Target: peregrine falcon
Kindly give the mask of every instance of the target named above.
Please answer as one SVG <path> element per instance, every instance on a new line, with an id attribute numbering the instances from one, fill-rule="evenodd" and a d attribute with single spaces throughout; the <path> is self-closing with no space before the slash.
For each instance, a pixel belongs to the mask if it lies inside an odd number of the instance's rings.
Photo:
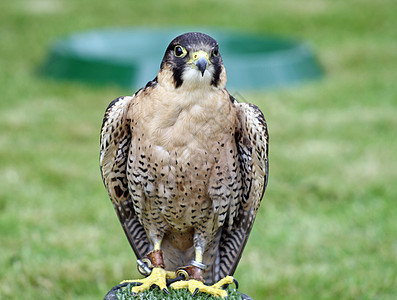
<path id="1" fill-rule="evenodd" d="M 131 96 L 120 97 L 111 102 L 106 111 L 101 129 L 100 154 L 100 163 L 102 178 L 122 226 L 146 278 L 132 281 L 142 283 L 132 289 L 135 294 L 156 285 L 167 293 L 167 278 L 183 279 L 170 284 L 172 288 L 188 288 L 192 292 L 203 291 L 223 298 L 228 294 L 220 287 L 233 281 L 233 274 L 241 257 L 267 184 L 268 176 L 268 137 L 267 124 L 261 111 L 255 105 L 239 102 L 225 90 L 226 73 L 217 43 L 214 39 L 204 33 L 192 32 L 175 37 L 167 48 L 157 76 L 144 87 Z"/>

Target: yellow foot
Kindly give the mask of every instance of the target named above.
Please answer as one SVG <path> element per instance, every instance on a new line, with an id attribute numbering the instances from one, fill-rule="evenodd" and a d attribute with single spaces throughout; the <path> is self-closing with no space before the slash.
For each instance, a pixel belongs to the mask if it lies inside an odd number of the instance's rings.
<path id="1" fill-rule="evenodd" d="M 223 285 L 227 285 L 231 284 L 235 282 L 234 278 L 231 276 L 226 276 L 226 277 L 222 279 L 216 283 L 210 286 L 206 285 L 202 282 L 197 280 L 179 281 L 176 282 L 170 285 L 174 289 L 179 289 L 188 288 L 190 292 L 194 295 L 198 292 L 203 292 L 214 296 L 224 298 L 228 296 L 227 292 L 223 289 L 222 288 Z"/>
<path id="2" fill-rule="evenodd" d="M 132 289 L 132 293 L 139 293 L 149 289 L 154 285 L 156 285 L 162 290 L 168 294 L 168 290 L 166 284 L 166 279 L 169 278 L 173 278 L 175 277 L 174 272 L 168 272 L 162 268 L 158 267 L 154 267 L 151 273 L 147 278 L 134 280 L 125 280 L 120 283 L 140 283 L 142 284 L 138 286 L 134 286 Z"/>

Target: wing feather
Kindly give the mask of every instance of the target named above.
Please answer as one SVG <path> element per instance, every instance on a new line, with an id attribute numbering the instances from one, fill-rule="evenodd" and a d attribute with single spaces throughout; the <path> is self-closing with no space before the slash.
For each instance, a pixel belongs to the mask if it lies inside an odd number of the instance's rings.
<path id="1" fill-rule="evenodd" d="M 100 154 L 100 165 L 102 178 L 107 191 L 116 211 L 121 224 L 137 258 L 142 258 L 150 249 L 150 244 L 143 227 L 139 221 L 134 210 L 133 203 L 129 192 L 126 172 L 127 168 L 128 153 L 131 141 L 131 121 L 128 117 L 128 111 L 132 108 L 132 104 L 134 97 L 120 97 L 111 102 L 106 111 L 102 126 L 100 143 L 101 147 Z"/>
<path id="2" fill-rule="evenodd" d="M 267 184 L 269 167 L 268 166 L 268 147 L 269 139 L 266 121 L 262 113 L 257 106 L 246 103 L 240 103 L 231 96 L 230 97 L 236 108 L 239 125 L 236 131 L 236 143 L 238 151 L 238 156 L 242 178 L 242 187 L 240 204 L 232 228 L 223 228 L 220 243 L 218 265 L 215 272 L 215 281 L 227 275 L 232 275 L 234 272 L 240 259 L 250 233 L 262 198 Z"/>

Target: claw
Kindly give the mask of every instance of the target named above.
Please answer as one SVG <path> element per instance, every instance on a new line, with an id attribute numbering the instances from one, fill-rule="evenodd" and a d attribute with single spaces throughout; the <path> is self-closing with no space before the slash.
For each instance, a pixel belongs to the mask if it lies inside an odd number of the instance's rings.
<path id="1" fill-rule="evenodd" d="M 206 293 L 214 296 L 224 298 L 227 296 L 227 292 L 224 290 L 220 288 L 225 282 L 221 282 L 219 286 L 215 285 L 209 286 L 200 281 L 192 279 L 193 280 L 183 281 L 179 281 L 172 284 L 171 288 L 175 289 L 179 289 L 188 288 L 192 295 L 193 296 L 200 292 Z"/>
<path id="2" fill-rule="evenodd" d="M 154 267 L 149 277 L 142 279 L 123 281 L 122 283 L 130 282 L 131 283 L 135 285 L 131 290 L 132 293 L 139 293 L 149 289 L 153 286 L 157 286 L 162 290 L 166 289 L 166 283 L 167 273 L 164 269 L 159 267 Z"/>
<path id="3" fill-rule="evenodd" d="M 167 286 L 169 286 L 175 282 L 180 281 L 186 280 L 185 279 L 185 277 L 183 276 L 180 276 L 176 277 L 172 279 L 167 279 Z"/>
<path id="4" fill-rule="evenodd" d="M 167 294 L 169 294 L 169 291 L 165 288 L 163 288 L 162 291 Z"/>
<path id="5" fill-rule="evenodd" d="M 236 288 L 237 290 L 239 286 L 239 285 L 237 280 L 233 277 L 233 283 L 235 284 Z"/>
<path id="6" fill-rule="evenodd" d="M 235 283 L 236 289 L 237 290 L 239 286 L 239 285 L 237 280 L 233 277 L 232 276 L 232 280 L 233 282 L 232 281 L 231 283 L 229 278 L 229 282 L 226 283 L 221 286 L 222 289 L 227 289 L 229 285 L 233 283 L 234 285 Z"/>

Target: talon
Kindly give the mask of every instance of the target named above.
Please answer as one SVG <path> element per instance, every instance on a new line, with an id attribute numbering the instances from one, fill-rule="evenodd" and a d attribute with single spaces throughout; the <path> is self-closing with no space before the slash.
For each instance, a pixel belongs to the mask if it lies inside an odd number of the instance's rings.
<path id="1" fill-rule="evenodd" d="M 140 293 L 146 290 L 148 290 L 153 286 L 158 286 L 161 290 L 166 289 L 166 280 L 167 276 L 166 271 L 162 268 L 158 267 L 154 267 L 149 277 L 142 279 L 131 281 L 132 283 L 137 285 L 138 286 L 134 286 L 131 290 L 132 293 Z"/>
<path id="2" fill-rule="evenodd" d="M 226 283 L 222 285 L 222 289 L 227 289 L 230 284 L 234 283 L 236 287 L 236 291 L 238 289 L 239 285 L 237 280 L 233 277 L 232 276 L 232 281 L 231 283 L 229 278 L 229 282 Z"/>
<path id="3" fill-rule="evenodd" d="M 172 279 L 167 279 L 167 287 L 174 283 L 174 282 L 186 280 L 184 276 L 180 275 L 181 276 L 178 276 Z"/>
<path id="4" fill-rule="evenodd" d="M 164 293 L 169 294 L 169 291 L 165 288 L 162 289 Z"/>
<path id="5" fill-rule="evenodd" d="M 185 281 L 180 281 L 176 282 L 171 285 L 171 288 L 176 289 L 180 289 L 187 288 L 191 292 L 192 296 L 194 296 L 199 292 L 205 293 L 217 297 L 225 298 L 228 295 L 226 291 L 220 288 L 225 284 L 229 283 L 233 283 L 232 278 L 231 276 L 225 278 L 216 284 L 215 284 L 211 286 L 206 285 L 201 281 L 200 281 L 193 279 Z"/>
<path id="6" fill-rule="evenodd" d="M 237 280 L 233 277 L 233 283 L 235 284 L 236 288 L 237 290 L 239 286 L 239 285 Z"/>

